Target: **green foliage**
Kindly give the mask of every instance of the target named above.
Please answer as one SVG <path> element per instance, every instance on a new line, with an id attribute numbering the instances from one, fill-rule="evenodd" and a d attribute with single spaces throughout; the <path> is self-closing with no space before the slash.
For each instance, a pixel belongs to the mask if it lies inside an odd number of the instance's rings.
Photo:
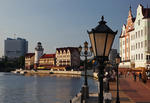
<path id="1" fill-rule="evenodd" d="M 17 59 L 18 65 L 19 68 L 24 68 L 25 64 L 25 57 L 24 56 L 21 56 Z"/>
<path id="2" fill-rule="evenodd" d="M 8 72 L 14 70 L 18 68 L 24 68 L 25 62 L 25 58 L 26 57 L 22 56 L 21 57 L 13 59 L 10 59 L 6 57 L 3 59 L 2 60 L 1 62 L 0 60 L 0 72 Z"/>

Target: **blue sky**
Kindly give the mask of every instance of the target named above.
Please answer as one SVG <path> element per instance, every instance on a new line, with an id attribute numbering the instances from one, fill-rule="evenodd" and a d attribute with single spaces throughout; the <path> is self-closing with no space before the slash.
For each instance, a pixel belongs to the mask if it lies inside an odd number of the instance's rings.
<path id="1" fill-rule="evenodd" d="M 37 42 L 40 41 L 44 48 L 45 53 L 55 53 L 55 50 L 57 47 L 76 46 L 82 45 L 84 41 L 88 41 L 90 45 L 88 34 L 87 35 L 87 31 L 97 26 L 103 14 L 106 22 L 107 20 L 107 25 L 114 31 L 119 30 L 115 40 L 113 47 L 118 49 L 118 38 L 121 32 L 122 25 L 126 23 L 127 18 L 130 4 L 133 12 L 133 16 L 136 16 L 136 9 L 139 4 L 141 4 L 145 7 L 150 6 L 149 0 L 0 0 L 0 45 L 1 43 L 0 50 L 0 56 L 4 55 L 4 40 L 8 37 L 14 38 L 14 34 L 16 34 L 16 37 L 21 37 L 27 39 L 29 43 L 29 52 L 33 52 Z"/>

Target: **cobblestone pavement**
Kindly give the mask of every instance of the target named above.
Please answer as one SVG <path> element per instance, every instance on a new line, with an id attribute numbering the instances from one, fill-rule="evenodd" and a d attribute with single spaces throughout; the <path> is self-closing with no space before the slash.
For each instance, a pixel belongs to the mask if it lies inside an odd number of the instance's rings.
<path id="1" fill-rule="evenodd" d="M 120 103 L 134 103 L 134 102 L 129 96 L 125 94 L 123 90 L 120 90 L 119 93 L 120 99 Z M 116 86 L 116 82 L 110 82 L 110 91 L 112 94 L 112 103 L 116 103 L 116 91 L 117 93 Z"/>
<path id="2" fill-rule="evenodd" d="M 119 89 L 120 103 L 150 103 L 150 80 L 147 81 L 147 83 L 143 83 L 143 82 L 138 80 L 138 77 L 136 81 L 135 82 L 132 76 L 130 76 L 126 77 L 126 78 L 122 76 L 122 77 L 119 78 L 120 83 L 119 87 L 120 87 Z M 116 103 L 116 91 L 117 93 L 116 86 L 116 82 L 110 82 L 110 91 L 112 95 L 112 102 L 110 103 Z M 88 98 L 87 103 L 98 103 L 98 94 L 96 93 L 90 93 L 90 98 Z M 76 103 L 78 102 L 74 102 L 72 103 Z"/>
<path id="3" fill-rule="evenodd" d="M 150 80 L 147 81 L 147 83 L 144 83 L 137 78 L 137 79 L 138 80 L 134 81 L 132 76 L 128 76 L 128 77 L 125 78 L 125 77 L 120 78 L 120 92 L 123 92 L 124 93 L 127 98 L 128 96 L 129 102 L 136 103 L 150 103 Z M 120 94 L 121 96 L 121 93 Z"/>

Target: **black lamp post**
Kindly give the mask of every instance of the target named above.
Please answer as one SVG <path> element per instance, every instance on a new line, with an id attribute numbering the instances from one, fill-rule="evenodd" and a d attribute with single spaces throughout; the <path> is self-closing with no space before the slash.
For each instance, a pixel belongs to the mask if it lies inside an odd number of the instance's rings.
<path id="1" fill-rule="evenodd" d="M 119 83 L 118 70 L 118 66 L 121 60 L 121 56 L 120 58 L 119 54 L 117 54 L 116 59 L 116 67 L 117 65 L 116 69 L 117 79 L 117 92 L 116 103 L 120 103 L 119 94 Z"/>
<path id="2" fill-rule="evenodd" d="M 88 30 L 88 32 L 91 43 L 93 50 L 94 55 L 98 61 L 100 65 L 99 69 L 98 78 L 100 85 L 100 91 L 98 93 L 98 103 L 103 103 L 103 84 L 104 70 L 105 66 L 104 65 L 104 61 L 108 59 L 108 56 L 114 40 L 116 33 L 117 35 L 117 31 L 115 32 L 113 31 L 107 26 L 105 20 L 104 22 L 104 18 L 102 15 L 101 21 L 100 21 L 98 26 L 97 26 L 89 32 Z"/>
<path id="3" fill-rule="evenodd" d="M 85 76 L 84 80 L 84 84 L 82 88 L 82 90 L 84 94 L 81 94 L 85 97 L 83 98 L 88 98 L 89 96 L 89 89 L 87 79 L 87 57 L 92 56 L 92 47 L 89 48 L 88 46 L 88 42 L 86 40 L 84 43 L 84 50 L 82 53 L 82 47 L 80 44 L 79 48 L 80 56 L 85 57 L 84 64 L 84 78 Z M 88 52 L 88 49 L 90 49 L 90 52 Z"/>

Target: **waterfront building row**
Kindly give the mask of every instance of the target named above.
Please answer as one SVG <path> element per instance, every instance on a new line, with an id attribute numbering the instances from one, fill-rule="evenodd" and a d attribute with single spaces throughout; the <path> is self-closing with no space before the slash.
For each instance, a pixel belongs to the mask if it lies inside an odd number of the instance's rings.
<path id="1" fill-rule="evenodd" d="M 54 54 L 42 54 L 44 53 L 44 49 L 39 41 L 35 49 L 35 53 L 27 53 L 25 57 L 25 69 L 50 69 L 54 68 L 52 69 L 58 69 L 56 68 L 60 69 L 68 67 L 79 67 L 80 63 L 80 55 L 77 47 L 68 47 L 60 48 L 56 48 L 56 53 Z"/>
<path id="2" fill-rule="evenodd" d="M 131 6 L 129 10 L 126 26 L 125 23 L 122 28 L 122 31 L 120 37 L 120 54 L 122 61 L 122 63 L 120 63 L 120 68 L 132 68 L 143 67 L 148 68 L 150 65 L 150 8 L 145 8 L 140 4 L 139 6 L 138 4 L 137 11 L 135 19 L 132 15 L 132 13 Z"/>

